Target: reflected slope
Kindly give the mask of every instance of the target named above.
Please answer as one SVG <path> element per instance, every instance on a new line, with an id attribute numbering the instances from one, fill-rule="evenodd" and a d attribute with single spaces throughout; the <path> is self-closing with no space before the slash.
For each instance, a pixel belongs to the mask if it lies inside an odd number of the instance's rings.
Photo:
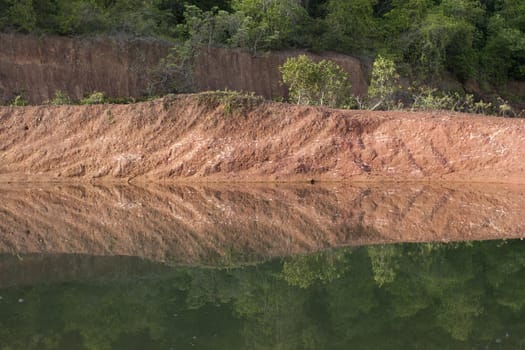
<path id="1" fill-rule="evenodd" d="M 192 264 L 219 265 L 260 261 L 275 257 L 316 251 L 332 247 L 400 242 L 420 242 L 478 240 L 505 238 L 522 238 L 525 234 L 525 187 L 434 186 L 423 184 L 391 184 L 383 186 L 357 185 L 317 185 L 311 186 L 276 185 L 272 186 L 252 185 L 152 186 L 145 188 L 133 186 L 94 186 L 0 187 L 0 253 L 17 254 L 82 254 L 108 256 L 119 255 L 134 256 L 177 264 Z"/>

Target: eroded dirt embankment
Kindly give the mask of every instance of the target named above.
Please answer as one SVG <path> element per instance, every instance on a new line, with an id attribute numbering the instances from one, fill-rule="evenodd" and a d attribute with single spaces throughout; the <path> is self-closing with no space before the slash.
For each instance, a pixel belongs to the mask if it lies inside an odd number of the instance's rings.
<path id="1" fill-rule="evenodd" d="M 252 52 L 239 49 L 213 48 L 207 48 L 202 50 L 196 58 L 194 69 L 195 86 L 198 91 L 221 90 L 227 89 L 237 91 L 254 92 L 269 99 L 288 96 L 288 87 L 282 83 L 279 67 L 283 65 L 288 58 L 297 56 L 301 54 L 305 54 L 315 61 L 326 59 L 330 60 L 341 66 L 348 74 L 351 85 L 350 93 L 357 96 L 365 96 L 368 88 L 368 68 L 365 63 L 352 56 L 328 52 L 314 54 L 305 50 L 286 50 L 264 53 L 254 56 Z"/>
<path id="2" fill-rule="evenodd" d="M 31 103 L 36 104 L 52 98 L 57 90 L 61 90 L 72 98 L 78 100 L 95 91 L 102 91 L 109 97 L 140 97 L 147 93 L 151 78 L 151 70 L 158 64 L 159 60 L 167 55 L 169 46 L 166 42 L 142 39 L 101 37 L 85 38 L 77 38 L 54 36 L 41 36 L 0 33 L 0 103 L 5 103 L 19 94 Z"/>
<path id="3" fill-rule="evenodd" d="M 235 185 L 224 185 L 209 186 L 153 186 L 141 187 L 124 185 L 112 186 L 0 186 L 0 254 L 79 254 L 109 256 L 120 255 L 137 256 L 152 260 L 184 264 L 223 264 L 251 262 L 345 245 L 365 245 L 398 242 L 431 242 L 521 238 L 525 236 L 525 186 L 495 186 L 483 185 L 439 186 L 423 184 L 357 185 Z"/>
<path id="4" fill-rule="evenodd" d="M 57 90 L 61 90 L 74 99 L 78 100 L 95 91 L 103 91 L 108 97 L 142 97 L 152 89 L 156 94 L 162 79 L 153 74 L 160 61 L 168 55 L 171 43 L 158 40 L 120 37 L 78 37 L 42 36 L 0 33 L 0 104 L 4 104 L 20 94 L 32 104 L 39 104 L 53 97 Z M 318 55 L 297 50 L 270 52 L 255 56 L 250 52 L 238 49 L 206 48 L 197 55 L 194 67 L 194 87 L 196 91 L 223 89 L 252 92 L 269 98 L 287 96 L 287 87 L 281 84 L 281 75 L 278 68 L 287 58 L 301 54 L 308 54 L 313 60 L 330 59 L 342 66 L 349 74 L 352 94 L 363 95 L 367 92 L 366 65 L 354 57 L 329 52 Z"/>
<path id="5" fill-rule="evenodd" d="M 248 110 L 217 103 L 212 95 L 187 95 L 131 105 L 0 107 L 0 182 L 38 181 L 192 181 L 307 181 L 311 179 L 325 181 L 360 180 L 368 181 L 387 180 L 424 180 L 523 183 L 525 178 L 525 120 L 488 117 L 440 112 L 426 113 L 347 111 L 273 103 L 265 103 Z"/>

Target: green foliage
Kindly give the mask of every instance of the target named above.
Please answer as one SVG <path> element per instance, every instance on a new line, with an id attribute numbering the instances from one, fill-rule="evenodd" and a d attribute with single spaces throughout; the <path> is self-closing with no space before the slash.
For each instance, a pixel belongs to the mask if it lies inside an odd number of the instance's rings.
<path id="1" fill-rule="evenodd" d="M 525 327 L 522 321 L 525 310 L 525 260 L 522 241 L 517 240 L 504 243 L 494 241 L 450 244 L 408 244 L 340 249 L 236 268 L 171 267 L 132 257 L 42 256 L 38 260 L 45 268 L 38 272 L 40 282 L 25 286 L 31 274 L 24 274 L 24 285 L 1 288 L 0 336 L 3 349 L 51 349 L 60 348 L 91 349 L 167 349 L 176 343 L 185 348 L 212 349 L 347 349 L 349 344 L 358 349 L 478 349 L 494 343 L 500 349 L 519 349 Z M 14 257 L 18 264 L 0 255 L 1 263 L 24 272 L 29 267 Z M 53 276 L 49 281 L 43 276 L 46 272 Z"/>
<path id="2" fill-rule="evenodd" d="M 376 0 L 355 0 L 351 1 L 343 0 L 329 0 L 327 3 L 326 32 L 323 38 L 324 48 L 336 48 L 355 53 L 372 51 L 381 33 L 378 19 L 373 16 L 374 12 L 374 6 L 379 2 Z"/>
<path id="3" fill-rule="evenodd" d="M 157 0 L 115 0 L 112 6 L 108 6 L 107 15 L 110 22 L 111 31 L 127 33 L 135 35 L 150 36 L 162 34 L 167 35 L 171 34 L 171 27 L 167 24 L 172 14 L 159 8 Z"/>
<path id="4" fill-rule="evenodd" d="M 105 93 L 101 92 L 95 91 L 94 92 L 84 98 L 79 102 L 82 104 L 101 104 L 106 103 Z"/>
<path id="5" fill-rule="evenodd" d="M 72 101 L 70 97 L 64 92 L 60 90 L 56 90 L 54 95 L 53 98 L 45 102 L 44 103 L 44 104 L 55 105 L 55 106 L 60 105 L 67 105 L 72 104 Z"/>
<path id="6" fill-rule="evenodd" d="M 149 95 L 160 95 L 168 93 L 183 93 L 192 92 L 194 88 L 193 66 L 196 53 L 196 49 L 188 43 L 173 47 L 165 58 L 161 59 L 157 65 L 150 73 L 150 81 L 148 89 Z"/>
<path id="7" fill-rule="evenodd" d="M 425 81 L 435 81 L 439 79 L 445 69 L 456 75 L 460 80 L 465 81 L 470 77 L 477 75 L 480 40 L 484 18 L 484 7 L 476 0 L 463 0 L 459 1 L 447 0 L 437 2 L 430 0 L 422 0 L 416 1 L 400 0 L 393 2 L 392 8 L 385 14 L 383 23 L 385 32 L 383 39 L 389 51 L 400 55 L 411 67 L 413 72 L 417 79 Z"/>
<path id="8" fill-rule="evenodd" d="M 400 258 L 399 253 L 395 246 L 389 245 L 384 245 L 380 246 L 371 246 L 367 248 L 375 281 L 380 287 L 385 284 L 392 283 L 395 279 L 399 265 L 397 261 Z"/>
<path id="9" fill-rule="evenodd" d="M 342 276 L 349 268 L 346 253 L 350 253 L 350 251 L 342 250 L 337 251 L 332 251 L 307 255 L 302 255 L 286 259 L 283 265 L 282 273 L 285 280 L 288 284 L 302 288 L 307 288 L 317 282 L 324 283 L 329 283 Z"/>
<path id="10" fill-rule="evenodd" d="M 313 62 L 307 55 L 301 55 L 300 56 L 287 59 L 286 61 L 280 68 L 283 83 L 288 85 L 290 97 L 291 101 L 298 104 L 323 105 L 331 107 L 341 107 L 350 96 L 350 84 L 348 78 L 348 74 L 339 66 L 331 61 L 323 60 L 317 63 Z"/>
<path id="11" fill-rule="evenodd" d="M 177 33 L 185 39 L 184 45 L 194 48 L 217 46 L 238 47 L 248 48 L 256 55 L 260 49 L 280 48 L 301 40 L 303 22 L 307 21 L 308 15 L 302 6 L 295 0 L 278 1 L 256 0 L 241 0 L 231 3 L 236 12 L 232 13 L 214 7 L 207 11 L 203 11 L 197 6 L 189 5 L 185 7 L 183 23 L 177 25 Z"/>
<path id="12" fill-rule="evenodd" d="M 191 65 L 199 48 L 217 46 L 249 49 L 255 56 L 268 49 L 308 48 L 316 50 L 333 50 L 368 58 L 387 51 L 395 59 L 401 72 L 412 80 L 431 85 L 449 73 L 462 82 L 474 77 L 485 86 L 502 85 L 510 79 L 525 80 L 525 3 L 521 0 L 351 0 L 222 0 L 218 1 L 204 0 L 0 0 L 0 30 L 30 33 L 56 33 L 64 35 L 120 34 L 169 38 L 175 42 L 177 47 L 159 67 L 159 80 L 152 84 L 154 93 L 192 91 Z"/>
<path id="13" fill-rule="evenodd" d="M 74 1 L 61 2 L 60 7 L 58 25 L 60 34 L 102 33 L 109 30 L 109 19 L 105 10 L 105 9 L 94 1 L 72 0 Z"/>
<path id="14" fill-rule="evenodd" d="M 424 110 L 428 111 L 433 110 L 449 110 L 453 111 L 457 102 L 453 95 L 440 93 L 437 89 L 428 88 L 428 87 L 419 88 L 419 92 L 414 96 L 414 101 L 411 107 L 413 111 L 414 110 Z"/>
<path id="15" fill-rule="evenodd" d="M 510 78 L 522 80 L 525 80 L 525 29 L 524 20 L 520 20 L 523 16 L 525 9 L 525 5 L 521 4 L 521 8 L 515 5 L 517 11 L 522 11 L 522 12 L 512 13 L 504 10 L 491 17 L 488 24 L 488 36 L 486 45 L 483 50 L 482 61 L 485 73 L 489 76 L 491 81 L 501 84 Z M 506 3 L 512 3 L 512 1 L 506 1 Z"/>
<path id="16" fill-rule="evenodd" d="M 161 6 L 161 1 L 155 0 L 114 0 L 110 1 L 88 0 L 1 0 L 0 8 L 5 7 L 7 16 L 0 15 L 0 27 L 12 27 L 23 32 L 45 32 L 65 34 L 106 33 L 126 33 L 136 35 L 165 35 L 170 34 L 169 22 L 172 14 Z"/>
<path id="17" fill-rule="evenodd" d="M 393 109 L 395 102 L 395 94 L 398 87 L 398 82 L 399 76 L 397 73 L 395 65 L 393 61 L 380 55 L 374 60 L 371 76 L 371 81 L 368 90 L 368 98 L 375 102 L 374 106 L 370 108 L 373 110 L 381 106 L 387 109 Z"/>
<path id="18" fill-rule="evenodd" d="M 240 31 L 247 40 L 246 42 L 255 54 L 259 48 L 277 48 L 289 45 L 300 44 L 305 40 L 303 36 L 304 30 L 308 25 L 309 15 L 299 0 L 232 0 L 232 8 L 245 16 Z"/>
<path id="19" fill-rule="evenodd" d="M 203 11 L 198 7 L 191 5 L 186 5 L 184 13 L 184 23 L 179 25 L 176 30 L 189 40 L 185 44 L 190 46 L 194 49 L 204 45 L 210 47 L 213 45 L 220 43 L 221 31 L 225 29 L 221 27 L 226 25 L 227 20 L 225 21 L 220 19 L 228 14 L 224 11 L 219 11 L 217 7 L 209 11 Z"/>
<path id="20" fill-rule="evenodd" d="M 10 103 L 9 101 L 9 106 L 27 106 L 28 104 L 27 100 L 21 95 L 16 95 L 12 101 Z"/>
<path id="21" fill-rule="evenodd" d="M 501 116 L 517 117 L 516 116 L 516 114 L 513 109 L 508 102 L 504 100 L 500 97 L 499 98 L 498 96 L 496 105 L 497 107 L 497 111 L 496 113 Z"/>
<path id="22" fill-rule="evenodd" d="M 515 117 L 516 114 L 508 102 L 498 96 L 494 101 L 486 102 L 482 99 L 476 100 L 472 94 L 461 94 L 457 92 L 443 92 L 433 88 L 425 87 L 420 87 L 413 96 L 413 101 L 411 107 L 412 110 L 422 111 L 439 110 L 445 110 L 468 113 L 484 114 L 497 115 L 511 117 Z"/>
<path id="23" fill-rule="evenodd" d="M 127 97 L 105 97 L 104 100 L 105 103 L 114 104 L 128 104 L 135 103 L 143 101 L 149 101 L 159 97 L 157 96 L 148 96 L 146 97 L 141 98 Z"/>
<path id="24" fill-rule="evenodd" d="M 161 60 L 157 66 L 151 73 L 152 78 L 149 90 L 150 94 L 155 95 L 176 92 L 181 93 L 185 93 L 194 91 L 194 87 L 193 66 L 200 49 L 205 46 L 210 47 L 225 44 L 237 29 L 240 25 L 238 16 L 219 9 L 215 7 L 208 11 L 204 11 L 193 5 L 186 5 L 183 14 L 183 23 L 176 26 L 176 32 L 180 39 L 179 43 L 171 48 L 170 52 L 165 58 Z"/>
<path id="25" fill-rule="evenodd" d="M 9 5 L 7 12 L 7 22 L 13 26 L 25 32 L 30 32 L 34 30 L 36 25 L 37 19 L 36 14 L 33 8 L 33 0 L 8 0 L 8 4 Z"/>
<path id="26" fill-rule="evenodd" d="M 475 59 L 471 52 L 476 31 L 475 27 L 470 23 L 461 18 L 450 17 L 439 11 L 434 13 L 429 14 L 421 24 L 421 29 L 414 36 L 410 46 L 411 63 L 417 68 L 420 75 L 429 78 L 438 78 L 443 70 L 447 66 L 452 70 L 461 68 L 461 78 L 466 79 L 473 75 L 473 66 L 469 67 L 470 64 L 476 65 L 471 60 Z M 456 60 L 463 64 L 458 67 Z"/>

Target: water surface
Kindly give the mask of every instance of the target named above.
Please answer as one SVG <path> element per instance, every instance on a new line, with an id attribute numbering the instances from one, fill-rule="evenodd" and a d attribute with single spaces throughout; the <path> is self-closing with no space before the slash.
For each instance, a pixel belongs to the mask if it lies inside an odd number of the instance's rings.
<path id="1" fill-rule="evenodd" d="M 49 256 L 22 256 L 17 275 L 35 275 L 35 282 L 12 275 L 0 277 L 11 286 L 0 289 L 0 337 L 3 349 L 323 349 L 519 349 L 525 342 L 525 293 L 525 272 L 524 243 L 518 240 L 449 244 L 403 244 L 340 249 L 279 259 L 252 266 L 228 268 L 171 267 L 131 257 Z M 41 271 L 29 267 L 33 259 L 40 260 Z M 14 257 L 2 256 L 0 262 L 5 263 Z"/>
<path id="2" fill-rule="evenodd" d="M 2 187 L 0 196 L 0 349 L 411 349 L 525 349 L 525 243 L 520 239 L 525 233 L 525 189 L 517 187 L 401 185 L 387 186 L 177 186 L 144 188 L 125 186 L 70 186 Z"/>
<path id="3" fill-rule="evenodd" d="M 515 238 L 525 237 L 525 187 L 458 185 L 400 184 L 394 183 L 383 185 L 333 184 L 309 186 L 299 185 L 256 185 L 150 186 L 96 186 L 48 185 L 26 187 L 0 186 L 0 253 L 26 254 L 30 253 L 139 256 L 149 260 L 188 265 L 222 265 L 259 262 L 271 258 L 311 252 L 334 247 L 403 242 L 437 242 Z"/>

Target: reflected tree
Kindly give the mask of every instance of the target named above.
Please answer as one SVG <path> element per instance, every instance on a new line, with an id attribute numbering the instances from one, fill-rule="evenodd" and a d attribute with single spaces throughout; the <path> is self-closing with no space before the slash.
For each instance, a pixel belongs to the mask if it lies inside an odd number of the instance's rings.
<path id="1" fill-rule="evenodd" d="M 346 349 L 350 343 L 354 349 L 405 349 L 484 348 L 488 344 L 499 344 L 503 348 L 518 348 L 520 340 L 519 335 L 525 331 L 522 291 L 525 287 L 525 260 L 522 256 L 523 241 L 458 244 L 410 244 L 342 249 L 295 257 L 242 268 L 168 268 L 159 265 L 157 274 L 151 266 L 140 276 L 129 275 L 125 260 L 115 260 L 115 269 L 126 271 L 121 277 L 114 273 L 110 279 L 83 280 L 0 289 L 0 349 L 162 349 L 171 348 L 228 349 Z"/>

